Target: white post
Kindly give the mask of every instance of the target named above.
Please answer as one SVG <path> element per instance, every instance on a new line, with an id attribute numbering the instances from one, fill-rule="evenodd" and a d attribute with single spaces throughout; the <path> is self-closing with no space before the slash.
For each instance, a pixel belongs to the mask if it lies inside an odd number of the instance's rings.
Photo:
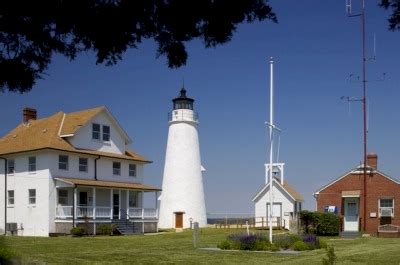
<path id="1" fill-rule="evenodd" d="M 270 135 L 269 133 L 270 138 L 270 142 L 269 167 L 269 174 L 270 192 L 269 196 L 270 201 L 269 224 L 269 238 L 271 244 L 272 242 L 272 227 L 273 205 L 273 179 L 272 175 L 273 167 L 273 127 L 274 122 L 273 117 L 273 60 L 271 56 L 270 61 Z"/>
<path id="2" fill-rule="evenodd" d="M 96 217 L 96 188 L 94 187 L 92 188 L 93 198 L 92 206 L 93 208 L 93 218 L 95 221 Z"/>
<path id="3" fill-rule="evenodd" d="M 75 188 L 73 189 L 74 193 L 74 218 L 77 219 L 77 188 Z"/>
<path id="4" fill-rule="evenodd" d="M 110 213 L 110 218 L 112 221 L 113 217 L 113 189 L 110 189 L 110 210 L 111 208 Z"/>
<path id="5" fill-rule="evenodd" d="M 129 202 L 130 190 L 126 190 L 126 216 L 128 220 L 129 218 Z"/>
<path id="6" fill-rule="evenodd" d="M 158 191 L 155 191 L 155 218 L 158 218 Z"/>
<path id="7" fill-rule="evenodd" d="M 121 189 L 119 189 L 118 192 L 119 195 L 118 200 L 119 209 L 117 210 L 119 210 L 118 213 L 118 219 L 121 219 Z"/>

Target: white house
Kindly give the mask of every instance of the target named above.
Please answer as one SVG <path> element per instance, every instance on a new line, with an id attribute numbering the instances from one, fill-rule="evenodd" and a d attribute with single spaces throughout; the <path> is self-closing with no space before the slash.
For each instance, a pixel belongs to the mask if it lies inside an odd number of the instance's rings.
<path id="1" fill-rule="evenodd" d="M 295 220 L 298 216 L 299 211 L 301 211 L 302 207 L 303 197 L 292 187 L 288 183 L 284 178 L 284 163 L 273 163 L 273 187 L 272 191 L 273 199 L 272 222 L 274 227 L 281 227 L 286 229 L 290 229 L 290 224 L 291 220 Z M 267 177 L 266 179 L 266 183 L 256 195 L 254 196 L 252 200 L 255 204 L 255 218 L 256 226 L 261 227 L 268 227 L 270 204 L 270 185 Z M 266 164 L 266 177 L 268 174 L 269 164 Z"/>
<path id="2" fill-rule="evenodd" d="M 37 119 L 35 109 L 25 108 L 23 114 L 23 122 L 0 139 L 0 191 L 6 196 L 0 196 L 0 229 L 24 236 L 47 236 L 53 233 L 68 233 L 72 227 L 85 225 L 93 234 L 101 223 L 115 223 L 122 234 L 157 230 L 157 197 L 160 189 L 143 184 L 143 168 L 151 162 L 127 148 L 132 141 L 117 121 L 104 106 L 71 113 L 58 112 L 46 118 Z M 143 209 L 143 193 L 154 193 L 154 207 L 150 209 Z"/>

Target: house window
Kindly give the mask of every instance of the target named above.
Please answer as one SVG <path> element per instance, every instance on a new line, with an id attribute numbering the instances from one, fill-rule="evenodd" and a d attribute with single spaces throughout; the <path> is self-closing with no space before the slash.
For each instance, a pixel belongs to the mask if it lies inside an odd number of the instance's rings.
<path id="1" fill-rule="evenodd" d="M 102 133 L 103 141 L 108 141 L 106 142 L 110 141 L 110 126 L 103 125 L 102 127 L 103 131 Z"/>
<path id="2" fill-rule="evenodd" d="M 121 163 L 119 162 L 113 162 L 113 175 L 120 175 L 121 171 Z"/>
<path id="3" fill-rule="evenodd" d="M 64 190 L 60 189 L 59 191 L 58 189 L 58 204 L 61 205 L 68 205 L 68 190 Z"/>
<path id="4" fill-rule="evenodd" d="M 129 164 L 129 176 L 134 177 L 136 177 L 136 165 L 134 164 Z"/>
<path id="5" fill-rule="evenodd" d="M 13 206 L 14 204 L 14 190 L 9 190 L 8 193 L 8 205 Z"/>
<path id="6" fill-rule="evenodd" d="M 394 215 L 394 200 L 392 199 L 380 199 L 379 202 L 379 216 L 382 217 L 393 217 Z"/>
<path id="7" fill-rule="evenodd" d="M 88 159 L 86 158 L 79 158 L 79 171 L 82 172 L 88 172 Z"/>
<path id="8" fill-rule="evenodd" d="M 29 204 L 36 204 L 36 189 L 30 189 L 28 190 L 29 196 Z"/>
<path id="9" fill-rule="evenodd" d="M 92 126 L 92 139 L 99 140 L 100 140 L 100 125 L 98 124 L 93 123 Z"/>
<path id="10" fill-rule="evenodd" d="M 69 159 L 67 155 L 59 155 L 59 169 L 62 170 L 68 170 L 68 163 Z"/>
<path id="11" fill-rule="evenodd" d="M 28 159 L 28 171 L 31 172 L 31 173 L 36 171 L 36 157 L 34 156 L 30 157 Z"/>
<path id="12" fill-rule="evenodd" d="M 135 191 L 130 191 L 129 194 L 129 207 L 133 208 L 138 207 L 138 193 Z"/>
<path id="13" fill-rule="evenodd" d="M 8 174 L 14 174 L 15 172 L 15 160 L 13 159 L 9 159 L 7 163 L 8 168 L 7 171 Z"/>

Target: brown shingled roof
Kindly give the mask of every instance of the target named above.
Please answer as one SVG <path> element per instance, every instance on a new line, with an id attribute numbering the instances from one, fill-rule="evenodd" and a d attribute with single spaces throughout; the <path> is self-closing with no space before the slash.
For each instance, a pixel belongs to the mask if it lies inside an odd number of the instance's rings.
<path id="1" fill-rule="evenodd" d="M 57 177 L 56 180 L 59 180 L 65 182 L 70 183 L 77 186 L 103 187 L 108 188 L 115 188 L 130 189 L 148 191 L 161 191 L 161 189 L 149 185 L 137 183 L 119 182 L 110 181 L 96 180 L 81 179 L 73 178 Z"/>
<path id="2" fill-rule="evenodd" d="M 288 184 L 288 182 L 284 180 L 284 182 L 283 186 L 286 191 L 297 201 L 304 201 L 304 199 L 301 194 L 296 191 L 292 186 Z"/>
<path id="3" fill-rule="evenodd" d="M 63 131 L 65 134 L 74 132 L 80 127 L 90 121 L 94 116 L 105 108 L 103 107 L 99 107 L 69 114 L 58 112 L 53 115 L 46 118 L 35 120 L 30 120 L 29 123 L 22 123 L 6 135 L 0 139 L 0 155 L 4 155 L 38 150 L 49 149 L 93 155 L 138 161 L 147 163 L 152 162 L 132 151 L 126 151 L 125 154 L 119 154 L 100 151 L 76 148 L 69 143 L 68 140 L 59 136 L 59 131 L 64 117 Z M 81 119 L 78 115 L 82 115 Z"/>

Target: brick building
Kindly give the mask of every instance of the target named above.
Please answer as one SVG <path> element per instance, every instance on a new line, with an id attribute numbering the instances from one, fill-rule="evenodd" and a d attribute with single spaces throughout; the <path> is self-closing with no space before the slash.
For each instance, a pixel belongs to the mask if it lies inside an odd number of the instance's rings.
<path id="1" fill-rule="evenodd" d="M 366 183 L 364 183 L 364 170 L 362 165 L 352 170 L 329 183 L 314 193 L 317 211 L 324 212 L 333 212 L 339 215 L 341 219 L 341 231 L 348 232 L 363 232 L 371 234 L 376 234 L 380 225 L 390 224 L 400 226 L 400 181 L 393 178 L 379 171 L 377 165 L 378 158 L 376 154 L 369 154 L 367 157 L 367 171 Z"/>

